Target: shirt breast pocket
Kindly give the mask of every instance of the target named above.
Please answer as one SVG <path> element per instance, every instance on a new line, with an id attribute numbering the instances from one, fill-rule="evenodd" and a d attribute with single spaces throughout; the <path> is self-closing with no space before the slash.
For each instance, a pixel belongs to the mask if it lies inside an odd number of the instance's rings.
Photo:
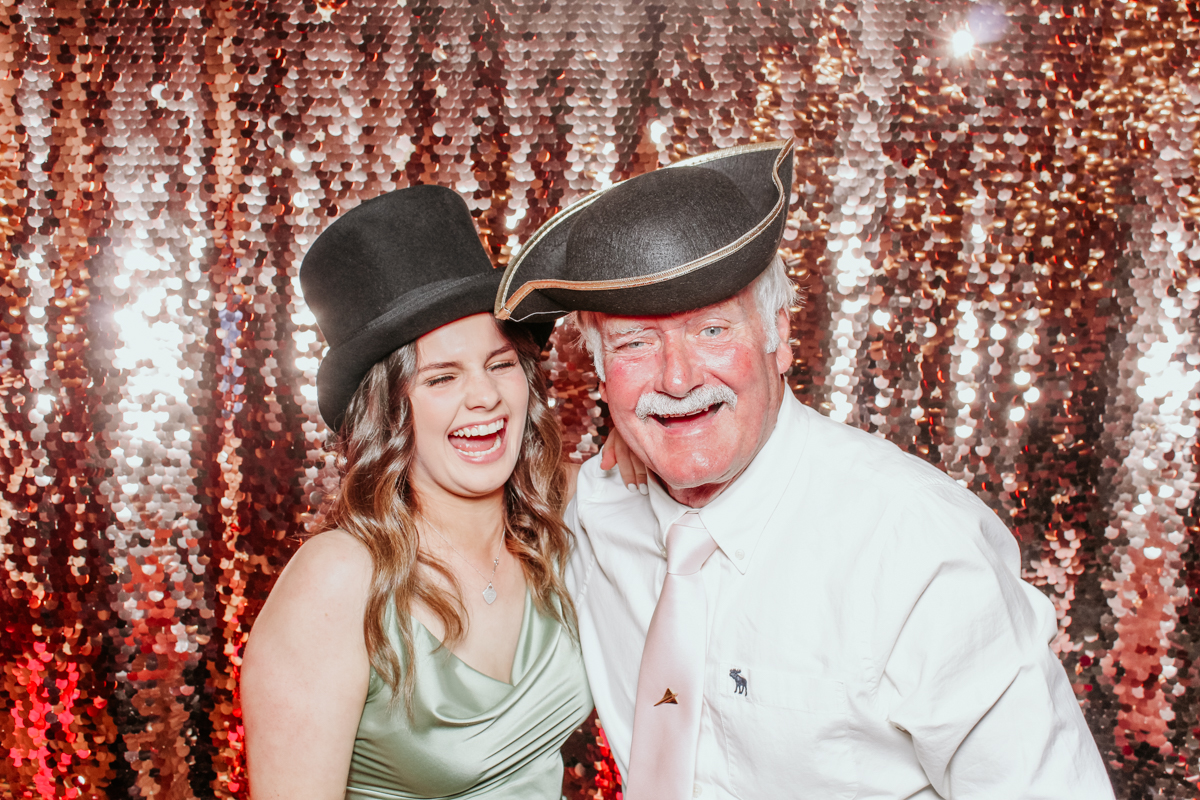
<path id="1" fill-rule="evenodd" d="M 850 739 L 848 706 L 844 684 L 840 681 L 749 665 L 723 664 L 719 703 L 733 793 L 742 798 L 820 798 L 824 800 L 850 800 L 857 792 L 857 773 Z"/>

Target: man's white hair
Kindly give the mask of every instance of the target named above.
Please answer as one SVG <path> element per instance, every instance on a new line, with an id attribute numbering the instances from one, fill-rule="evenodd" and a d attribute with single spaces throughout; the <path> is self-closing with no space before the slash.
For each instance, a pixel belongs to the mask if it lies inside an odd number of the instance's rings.
<path id="1" fill-rule="evenodd" d="M 782 343 L 775 322 L 778 312 L 783 309 L 790 319 L 791 308 L 797 303 L 798 293 L 779 254 L 776 253 L 770 265 L 754 281 L 751 286 L 757 312 L 763 327 L 765 353 L 775 352 Z M 581 340 L 592 357 L 596 373 L 601 381 L 605 381 L 602 339 L 600 324 L 602 315 L 596 312 L 584 311 L 571 313 L 570 319 L 579 331 Z"/>

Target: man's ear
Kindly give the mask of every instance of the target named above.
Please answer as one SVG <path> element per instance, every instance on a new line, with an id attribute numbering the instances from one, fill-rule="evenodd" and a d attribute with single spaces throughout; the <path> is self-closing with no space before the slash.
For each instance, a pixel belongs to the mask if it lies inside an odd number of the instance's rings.
<path id="1" fill-rule="evenodd" d="M 600 398 L 604 403 L 608 404 L 608 399 L 606 389 L 606 384 L 603 380 L 599 384 L 599 390 Z"/>
<path id="2" fill-rule="evenodd" d="M 777 367 L 780 374 L 786 374 L 792 366 L 793 354 L 790 343 L 790 322 L 786 308 L 782 308 L 777 312 L 776 323 L 780 343 L 775 352 Z"/>

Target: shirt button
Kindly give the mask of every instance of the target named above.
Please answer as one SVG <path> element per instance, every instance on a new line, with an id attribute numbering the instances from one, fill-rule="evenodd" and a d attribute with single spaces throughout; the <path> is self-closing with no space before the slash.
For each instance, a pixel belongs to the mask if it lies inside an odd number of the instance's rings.
<path id="1" fill-rule="evenodd" d="M 702 786 L 699 784 L 695 784 L 693 791 L 693 797 L 697 798 L 701 796 L 703 792 Z"/>
<path id="2" fill-rule="evenodd" d="M 745 551 L 741 549 L 737 549 L 734 554 L 737 559 L 741 560 L 745 558 Z"/>

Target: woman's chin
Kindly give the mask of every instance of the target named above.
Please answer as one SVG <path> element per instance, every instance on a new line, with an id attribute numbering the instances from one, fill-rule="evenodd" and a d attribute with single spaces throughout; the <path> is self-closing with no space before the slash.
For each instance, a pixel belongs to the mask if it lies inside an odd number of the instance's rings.
<path id="1" fill-rule="evenodd" d="M 466 496 L 484 496 L 489 495 L 503 488 L 513 473 L 516 459 L 506 458 L 501 453 L 499 458 L 494 457 L 482 463 L 464 460 L 464 464 L 456 465 L 452 480 L 460 489 L 460 493 Z"/>

